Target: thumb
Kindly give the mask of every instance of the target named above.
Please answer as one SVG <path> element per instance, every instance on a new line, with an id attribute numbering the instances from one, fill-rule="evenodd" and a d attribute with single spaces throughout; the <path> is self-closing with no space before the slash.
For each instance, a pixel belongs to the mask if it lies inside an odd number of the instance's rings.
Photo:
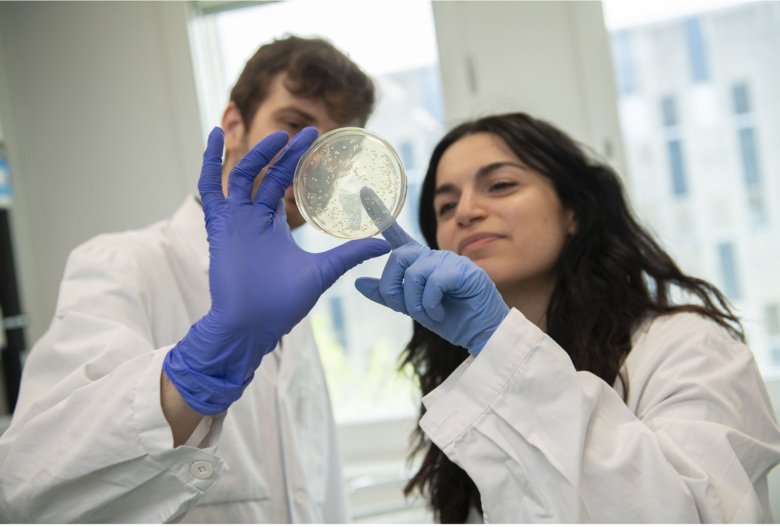
<path id="1" fill-rule="evenodd" d="M 382 295 L 379 289 L 380 287 L 380 280 L 375 278 L 367 277 L 361 277 L 356 279 L 355 284 L 356 289 L 367 298 L 379 304 L 389 308 L 397 312 L 408 315 L 408 313 L 403 306 L 403 301 L 399 304 L 394 303 L 388 303 Z"/>
<path id="2" fill-rule="evenodd" d="M 379 291 L 379 280 L 375 278 L 366 277 L 363 277 L 356 279 L 355 284 L 356 289 L 367 298 L 382 305 L 386 305 Z"/>
<path id="3" fill-rule="evenodd" d="M 320 261 L 324 261 L 327 265 L 322 266 L 323 273 L 324 287 L 329 287 L 341 276 L 347 271 L 365 260 L 385 254 L 390 251 L 390 246 L 386 241 L 376 238 L 368 238 L 350 241 L 320 254 L 319 257 Z"/>

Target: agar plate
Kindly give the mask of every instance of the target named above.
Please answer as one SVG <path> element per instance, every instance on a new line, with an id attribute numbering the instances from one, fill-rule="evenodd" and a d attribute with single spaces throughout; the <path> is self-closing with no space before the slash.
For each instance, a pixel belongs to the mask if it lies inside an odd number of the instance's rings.
<path id="1" fill-rule="evenodd" d="M 317 228 L 336 237 L 352 239 L 373 236 L 388 227 L 400 213 L 406 197 L 407 181 L 401 160 L 390 144 L 379 136 L 362 128 L 347 127 L 334 130 L 320 136 L 298 162 L 293 183 L 295 199 L 300 212 L 306 220 Z M 390 213 L 380 221 L 369 215 L 361 198 L 361 191 L 365 197 L 366 189 L 370 189 Z"/>

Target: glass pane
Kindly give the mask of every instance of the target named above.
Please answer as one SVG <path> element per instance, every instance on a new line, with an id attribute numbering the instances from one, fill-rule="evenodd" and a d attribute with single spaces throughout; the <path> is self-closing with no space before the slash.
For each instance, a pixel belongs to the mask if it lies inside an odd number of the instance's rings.
<path id="1" fill-rule="evenodd" d="M 662 114 L 663 122 L 664 126 L 669 127 L 676 126 L 678 123 L 676 102 L 673 97 L 667 96 L 662 99 Z"/>
<path id="2" fill-rule="evenodd" d="M 706 52 L 699 18 L 693 17 L 685 20 L 684 26 L 687 46 L 690 60 L 690 67 L 692 79 L 696 82 L 704 82 L 708 80 L 709 76 Z"/>
<path id="3" fill-rule="evenodd" d="M 687 194 L 687 183 L 684 169 L 682 145 L 680 140 L 676 139 L 667 141 L 667 147 L 670 169 L 672 176 L 672 185 L 674 195 L 681 196 Z"/>
<path id="4" fill-rule="evenodd" d="M 667 2 L 633 2 L 606 0 L 603 5 L 619 87 L 630 77 L 632 90 L 620 89 L 618 101 L 626 151 L 629 191 L 638 214 L 658 235 L 685 271 L 715 283 L 732 300 L 747 330 L 749 342 L 765 374 L 780 374 L 776 306 L 780 304 L 780 282 L 776 266 L 780 258 L 780 223 L 775 213 L 780 205 L 780 149 L 772 147 L 780 136 L 780 108 L 776 96 L 780 80 L 780 2 L 720 0 Z"/>
<path id="5" fill-rule="evenodd" d="M 738 115 L 743 114 L 748 114 L 750 111 L 750 104 L 747 83 L 741 82 L 733 86 L 732 96 L 733 94 L 733 101 L 734 113 Z"/>
<path id="6" fill-rule="evenodd" d="M 366 127 L 388 140 L 402 157 L 409 181 L 407 200 L 398 222 L 412 235 L 422 239 L 416 224 L 416 210 L 423 173 L 434 143 L 444 134 L 444 118 L 432 8 L 429 1 L 298 0 L 253 6 L 200 17 L 193 21 L 192 32 L 196 66 L 205 119 L 204 134 L 217 122 L 228 99 L 228 92 L 247 60 L 261 44 L 287 34 L 324 37 L 346 53 L 376 80 L 378 99 L 376 109 Z M 349 272 L 324 294 L 312 313 L 312 321 L 328 379 L 337 421 L 344 423 L 416 415 L 419 401 L 419 392 L 407 377 L 396 372 L 398 356 L 411 335 L 411 323 L 408 318 L 372 303 L 354 290 L 354 279 L 360 276 L 380 276 L 386 257 L 365 263 Z M 296 240 L 307 250 L 318 252 L 343 242 L 305 226 L 295 232 Z"/>
<path id="7" fill-rule="evenodd" d="M 743 128 L 738 131 L 740 151 L 741 155 L 743 171 L 745 182 L 749 187 L 755 187 L 760 186 L 760 180 L 758 166 L 756 146 L 755 133 L 753 128 Z"/>

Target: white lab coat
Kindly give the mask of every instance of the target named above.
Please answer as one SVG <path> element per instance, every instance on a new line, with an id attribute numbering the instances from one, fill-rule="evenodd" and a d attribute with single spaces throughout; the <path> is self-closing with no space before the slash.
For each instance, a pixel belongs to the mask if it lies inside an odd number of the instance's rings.
<path id="1" fill-rule="evenodd" d="M 629 385 L 627 404 L 623 402 L 620 388 L 614 389 L 589 372 L 577 372 L 563 349 L 514 309 L 475 360 L 469 358 L 423 401 L 427 410 L 421 422 L 422 428 L 447 456 L 467 472 L 480 490 L 486 522 L 696 523 L 771 522 L 766 474 L 780 459 L 780 432 L 752 353 L 709 320 L 690 313 L 660 317 L 639 329 L 625 364 Z"/>
<path id="2" fill-rule="evenodd" d="M 76 249 L 68 260 L 54 320 L 49 330 L 34 347 L 25 366 L 21 394 L 10 428 L 0 439 L 0 515 L 12 522 L 89 522 L 156 523 L 169 521 L 234 523 L 243 522 L 343 522 L 348 519 L 333 417 L 321 364 L 307 321 L 297 326 L 274 352 L 265 357 L 242 398 L 223 415 L 204 419 L 186 445 L 172 449 L 172 435 L 160 408 L 160 371 L 165 354 L 209 308 L 208 253 L 202 210 L 194 198 L 189 198 L 170 220 L 139 231 L 100 236 Z"/>

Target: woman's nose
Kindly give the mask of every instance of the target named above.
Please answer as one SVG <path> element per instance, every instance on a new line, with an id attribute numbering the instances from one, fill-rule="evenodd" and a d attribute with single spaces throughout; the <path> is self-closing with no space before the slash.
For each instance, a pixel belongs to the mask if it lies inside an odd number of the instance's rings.
<path id="1" fill-rule="evenodd" d="M 463 193 L 460 198 L 455 213 L 455 219 L 459 226 L 467 226 L 475 221 L 484 217 L 486 212 L 480 199 L 471 193 Z"/>

